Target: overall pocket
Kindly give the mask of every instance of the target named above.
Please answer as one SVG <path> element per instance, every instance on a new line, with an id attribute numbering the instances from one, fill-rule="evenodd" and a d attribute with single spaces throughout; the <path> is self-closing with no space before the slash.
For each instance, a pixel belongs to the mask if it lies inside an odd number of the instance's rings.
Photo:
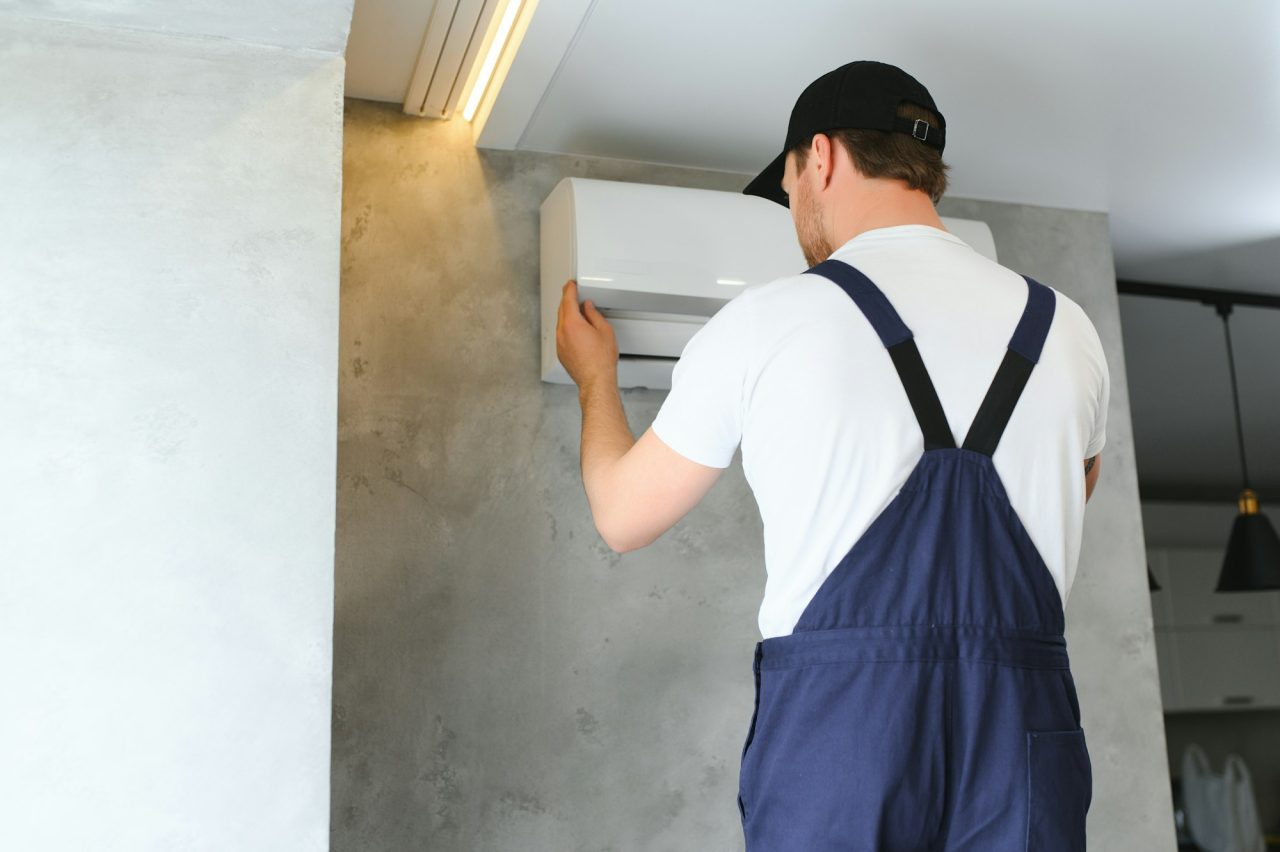
<path id="1" fill-rule="evenodd" d="M 745 808 L 743 800 L 743 791 L 745 787 L 745 764 L 746 756 L 755 736 L 760 702 L 760 688 L 761 676 L 760 672 L 761 646 L 758 642 L 753 663 L 754 687 L 754 703 L 753 712 L 746 737 L 741 752 L 739 786 L 737 801 L 741 817 L 745 820 Z"/>
<path id="2" fill-rule="evenodd" d="M 1026 732 L 1028 775 L 1026 852 L 1084 852 L 1086 845 L 1085 825 L 1092 794 L 1091 766 L 1083 729 Z"/>

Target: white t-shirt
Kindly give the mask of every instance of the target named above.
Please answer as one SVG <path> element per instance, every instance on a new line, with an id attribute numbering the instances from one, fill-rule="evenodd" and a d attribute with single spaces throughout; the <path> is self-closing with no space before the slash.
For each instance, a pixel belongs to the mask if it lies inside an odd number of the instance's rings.
<path id="1" fill-rule="evenodd" d="M 890 357 L 868 320 L 838 285 L 818 275 L 800 274 L 745 288 L 710 319 L 687 344 L 674 368 L 671 390 L 651 426 L 660 439 L 685 457 L 709 466 L 727 467 L 740 443 L 743 469 L 762 516 L 767 579 L 758 621 L 763 638 L 788 634 L 825 578 L 899 490 L 923 452 L 923 437 Z M 857 235 L 831 255 L 861 270 L 881 289 L 912 332 L 957 442 L 961 445 L 1026 304 L 1028 287 L 1021 275 L 986 258 L 949 232 L 926 225 L 911 224 L 873 229 Z M 1055 312 L 1045 345 L 992 458 L 1015 510 L 1053 576 L 1064 604 L 1076 570 L 1085 504 L 1083 461 L 1103 449 L 1110 378 L 1101 342 L 1089 318 L 1075 302 L 1057 290 Z"/>

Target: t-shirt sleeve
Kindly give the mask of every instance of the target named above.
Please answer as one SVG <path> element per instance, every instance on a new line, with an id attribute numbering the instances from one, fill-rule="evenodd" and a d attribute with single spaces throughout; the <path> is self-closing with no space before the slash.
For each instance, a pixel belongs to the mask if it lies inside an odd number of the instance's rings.
<path id="1" fill-rule="evenodd" d="M 671 389 L 656 415 L 651 428 L 664 443 L 686 458 L 704 465 L 723 468 L 730 464 L 741 439 L 743 422 L 744 392 L 753 327 L 749 301 L 744 292 L 727 303 L 698 330 L 687 343 L 673 369 Z"/>
<path id="2" fill-rule="evenodd" d="M 1086 447 L 1085 458 L 1091 458 L 1100 452 L 1106 442 L 1106 427 L 1110 393 L 1110 383 L 1109 370 L 1103 349 L 1096 331 L 1090 322 L 1090 327 L 1093 332 L 1092 339 L 1095 346 L 1099 377 L 1098 386 L 1097 405 L 1092 432 Z"/>

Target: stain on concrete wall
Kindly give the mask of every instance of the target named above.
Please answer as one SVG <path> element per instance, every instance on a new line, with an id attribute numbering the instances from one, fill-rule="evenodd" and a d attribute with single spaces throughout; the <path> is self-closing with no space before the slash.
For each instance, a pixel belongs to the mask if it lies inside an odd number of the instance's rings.
<path id="1" fill-rule="evenodd" d="M 477 151 L 465 124 L 408 119 L 394 107 L 348 100 L 345 129 L 333 765 L 333 850 L 350 850 L 681 850 L 742 848 L 736 797 L 739 757 L 752 710 L 751 660 L 764 578 L 760 517 L 737 460 L 695 510 L 649 548 L 619 556 L 602 543 L 591 522 L 578 469 L 580 417 L 575 389 L 539 382 L 538 205 L 562 177 L 570 175 L 737 191 L 746 176 L 560 155 Z M 1118 323 L 1105 214 L 949 200 L 943 214 L 988 219 L 1006 261 L 1071 293 L 1098 321 L 1116 380 L 1106 464 L 1090 510 L 1079 588 L 1069 607 L 1078 680 L 1096 754 L 1097 804 L 1091 849 L 1162 848 L 1163 826 L 1139 824 L 1145 812 L 1163 818 L 1164 759 Z M 656 415 L 663 391 L 623 390 L 629 426 L 640 435 Z"/>

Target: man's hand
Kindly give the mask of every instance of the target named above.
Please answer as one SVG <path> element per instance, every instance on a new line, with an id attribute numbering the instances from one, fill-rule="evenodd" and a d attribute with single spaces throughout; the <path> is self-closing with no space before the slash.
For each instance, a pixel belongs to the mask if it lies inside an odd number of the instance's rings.
<path id="1" fill-rule="evenodd" d="M 564 287 L 558 314 L 556 337 L 558 358 L 578 387 L 582 412 L 581 467 L 585 492 L 598 532 L 609 547 L 617 552 L 630 551 L 654 541 L 692 508 L 710 488 L 724 469 L 702 465 L 684 457 L 664 444 L 650 428 L 637 443 L 629 429 L 617 384 L 618 349 L 614 331 L 590 300 L 579 306 L 576 282 L 570 279 Z"/>
<path id="2" fill-rule="evenodd" d="M 557 356 L 569 375 L 582 390 L 602 382 L 607 386 L 616 385 L 617 375 L 618 348 L 613 329 L 590 300 L 579 306 L 576 281 L 570 280 L 564 285 L 556 329 Z"/>

